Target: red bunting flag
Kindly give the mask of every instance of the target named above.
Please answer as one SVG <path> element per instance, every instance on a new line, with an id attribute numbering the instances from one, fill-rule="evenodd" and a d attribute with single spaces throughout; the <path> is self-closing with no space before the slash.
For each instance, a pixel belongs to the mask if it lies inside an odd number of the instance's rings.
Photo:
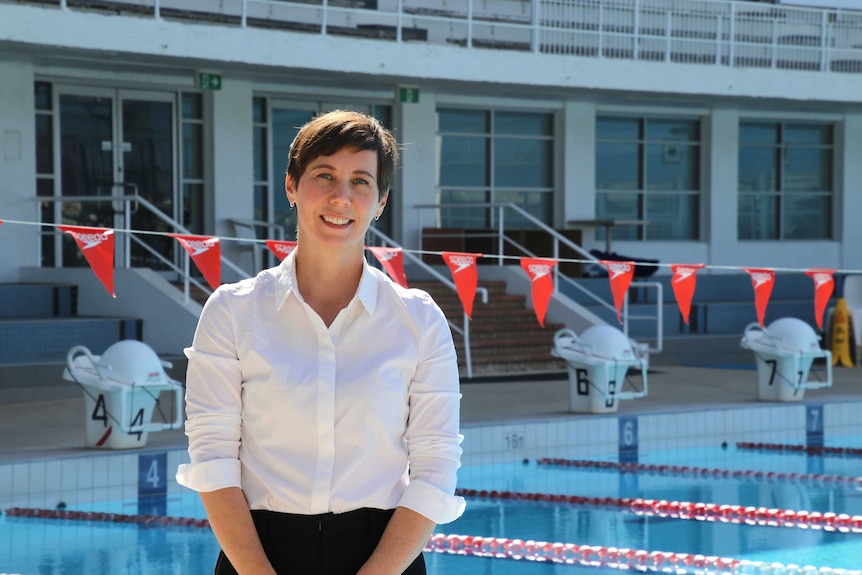
<path id="1" fill-rule="evenodd" d="M 188 235 L 181 235 L 172 233 L 168 236 L 175 238 L 183 247 L 190 256 L 207 281 L 211 288 L 214 290 L 221 284 L 220 271 L 221 266 L 220 259 L 220 240 L 216 237 Z"/>
<path id="2" fill-rule="evenodd" d="M 548 259 L 522 258 L 520 261 L 522 267 L 528 275 L 531 281 L 531 292 L 532 302 L 539 324 L 544 328 L 544 320 L 549 302 L 553 292 L 554 282 L 552 275 L 552 271 L 557 264 L 556 260 Z"/>
<path id="3" fill-rule="evenodd" d="M 759 324 L 763 329 L 764 325 L 764 318 L 767 305 L 772 291 L 775 278 L 774 271 L 769 269 L 744 269 L 750 275 L 755 295 L 755 305 Z"/>
<path id="4" fill-rule="evenodd" d="M 477 254 L 453 252 L 442 252 L 441 256 L 444 260 L 449 268 L 453 278 L 461 303 L 468 318 L 472 319 L 472 309 L 478 281 L 478 270 L 476 264 L 477 258 L 482 257 L 482 254 Z"/>
<path id="5" fill-rule="evenodd" d="M 612 292 L 617 313 L 618 322 L 622 323 L 621 318 L 622 307 L 626 293 L 632 280 L 635 268 L 635 262 L 631 261 L 621 261 L 599 260 L 608 270 L 610 286 Z"/>
<path id="6" fill-rule="evenodd" d="M 270 240 L 266 240 L 266 245 L 273 254 L 282 262 L 297 246 L 297 242 L 293 241 Z"/>
<path id="7" fill-rule="evenodd" d="M 704 264 L 671 264 L 671 269 L 673 273 L 671 283 L 675 297 L 677 301 L 680 312 L 687 326 L 689 322 L 690 307 L 696 285 L 696 278 L 697 270 L 704 267 Z"/>
<path id="8" fill-rule="evenodd" d="M 402 248 L 378 247 L 369 246 L 368 248 L 375 256 L 388 274 L 393 280 L 404 288 L 408 287 L 407 281 L 403 266 L 403 257 Z"/>
<path id="9" fill-rule="evenodd" d="M 115 242 L 113 230 L 102 228 L 66 226 L 61 225 L 57 227 L 72 236 L 87 261 L 97 277 L 111 296 L 115 298 L 114 287 L 114 248 Z"/>
<path id="10" fill-rule="evenodd" d="M 815 290 L 815 296 L 814 301 L 815 313 L 815 317 L 818 328 L 822 330 L 822 319 L 828 302 L 834 290 L 834 270 L 830 269 L 809 269 L 804 273 L 813 279 Z"/>

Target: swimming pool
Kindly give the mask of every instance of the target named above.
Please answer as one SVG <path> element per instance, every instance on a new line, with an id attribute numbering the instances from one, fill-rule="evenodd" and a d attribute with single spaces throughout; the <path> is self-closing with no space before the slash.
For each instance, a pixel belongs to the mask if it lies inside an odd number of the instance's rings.
<path id="1" fill-rule="evenodd" d="M 590 557 L 618 549 L 666 552 L 662 569 L 681 556 L 717 556 L 752 562 L 771 562 L 850 570 L 862 567 L 862 521 L 840 529 L 839 514 L 862 515 L 862 493 L 855 478 L 862 475 L 862 457 L 813 455 L 793 449 L 771 450 L 736 447 L 738 442 L 780 442 L 806 446 L 862 447 L 856 415 L 862 403 L 843 404 L 780 406 L 670 414 L 583 418 L 568 421 L 511 423 L 465 429 L 465 465 L 459 474 L 459 485 L 469 500 L 466 514 L 456 522 L 439 527 L 439 533 L 507 539 L 494 549 L 522 549 L 529 540 L 594 547 Z M 208 528 L 11 517 L 6 513 L 0 520 L 0 571 L 26 574 L 107 573 L 146 575 L 150 573 L 211 574 L 217 546 Z M 14 507 L 53 509 L 62 500 L 70 511 L 200 518 L 205 517 L 197 496 L 167 480 L 186 455 L 181 449 L 166 452 L 148 451 L 0 466 L 0 503 L 3 509 Z M 562 573 L 619 574 L 621 570 L 430 553 L 426 554 L 430 575 L 461 574 L 516 575 Z M 762 565 L 737 566 L 725 573 L 812 573 L 801 569 L 768 570 Z M 792 527 L 758 525 L 758 508 L 775 512 L 760 523 L 790 523 Z M 793 510 L 836 515 L 814 517 L 792 516 L 795 522 L 785 521 Z M 465 546 L 462 539 L 446 539 L 439 547 Z M 683 573 L 684 564 L 661 572 Z"/>

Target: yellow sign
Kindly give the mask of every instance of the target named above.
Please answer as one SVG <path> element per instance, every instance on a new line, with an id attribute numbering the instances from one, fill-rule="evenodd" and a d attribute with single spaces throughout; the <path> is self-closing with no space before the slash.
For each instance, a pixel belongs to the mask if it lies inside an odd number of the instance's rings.
<path id="1" fill-rule="evenodd" d="M 849 332 L 849 313 L 845 298 L 838 298 L 833 314 L 831 346 L 832 360 L 833 367 L 839 363 L 845 367 L 853 367 L 850 351 Z"/>

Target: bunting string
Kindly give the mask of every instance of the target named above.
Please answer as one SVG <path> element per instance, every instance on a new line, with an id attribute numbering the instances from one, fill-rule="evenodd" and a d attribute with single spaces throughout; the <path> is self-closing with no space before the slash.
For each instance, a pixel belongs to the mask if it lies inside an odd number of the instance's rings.
<path id="1" fill-rule="evenodd" d="M 539 324 L 544 325 L 544 317 L 553 292 L 553 276 L 559 263 L 600 264 L 606 269 L 619 322 L 624 299 L 638 265 L 671 268 L 671 282 L 680 313 L 686 325 L 698 270 L 742 271 L 750 275 L 758 322 L 763 327 L 765 312 L 777 273 L 804 273 L 813 280 L 815 316 L 818 328 L 822 329 L 822 320 L 827 302 L 834 292 L 834 275 L 862 274 L 862 269 L 793 268 L 783 267 L 757 268 L 725 265 L 709 265 L 701 263 L 639 263 L 634 257 L 628 261 L 536 257 L 420 250 L 405 250 L 400 247 L 366 246 L 393 280 L 404 288 L 409 287 L 403 265 L 403 253 L 419 256 L 438 256 L 449 268 L 466 314 L 472 318 L 472 304 L 476 289 L 477 259 L 510 260 L 519 263 L 531 281 L 533 307 Z M 26 221 L 0 219 L 0 223 L 39 227 L 50 227 L 72 236 L 87 261 L 110 295 L 115 298 L 113 282 L 113 248 L 116 234 L 134 234 L 169 237 L 179 242 L 214 290 L 221 284 L 221 242 L 259 243 L 265 245 L 279 260 L 283 260 L 296 246 L 296 242 L 279 240 L 180 234 L 148 230 L 88 227 Z"/>

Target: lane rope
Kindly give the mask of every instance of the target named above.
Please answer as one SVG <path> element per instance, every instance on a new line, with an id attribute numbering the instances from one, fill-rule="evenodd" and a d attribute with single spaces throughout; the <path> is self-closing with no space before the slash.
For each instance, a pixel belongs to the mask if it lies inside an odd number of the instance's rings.
<path id="1" fill-rule="evenodd" d="M 765 526 L 816 529 L 846 533 L 862 534 L 862 515 L 837 514 L 832 512 L 800 511 L 785 509 L 710 503 L 644 499 L 638 498 L 586 497 L 582 496 L 488 490 L 458 489 L 455 494 L 467 497 L 520 501 L 562 503 L 579 506 L 602 507 L 628 511 L 640 516 L 670 517 L 680 519 Z"/>
<path id="2" fill-rule="evenodd" d="M 552 458 L 537 459 L 537 465 L 561 467 L 593 469 L 605 471 L 618 471 L 622 473 L 644 473 L 667 476 L 674 475 L 720 479 L 743 480 L 761 483 L 793 483 L 851 489 L 862 489 L 862 477 L 858 477 L 752 470 L 735 470 L 676 465 L 627 463 L 591 460 L 579 460 Z"/>
<path id="3" fill-rule="evenodd" d="M 813 446 L 798 444 L 786 444 L 751 442 L 736 442 L 736 448 L 743 450 L 762 451 L 775 452 L 787 454 L 803 454 L 823 456 L 858 457 L 862 457 L 862 448 L 825 446 Z"/>
<path id="4" fill-rule="evenodd" d="M 667 552 L 515 539 L 461 535 L 438 534 L 432 534 L 424 551 L 467 556 L 555 563 L 626 570 L 651 571 L 681 575 L 759 575 L 862 575 L 862 571 L 745 560 L 697 554 Z M 114 522 L 143 525 L 157 525 L 208 528 L 210 523 L 205 519 L 47 509 L 15 508 L 5 510 L 9 517 L 20 517 Z"/>

